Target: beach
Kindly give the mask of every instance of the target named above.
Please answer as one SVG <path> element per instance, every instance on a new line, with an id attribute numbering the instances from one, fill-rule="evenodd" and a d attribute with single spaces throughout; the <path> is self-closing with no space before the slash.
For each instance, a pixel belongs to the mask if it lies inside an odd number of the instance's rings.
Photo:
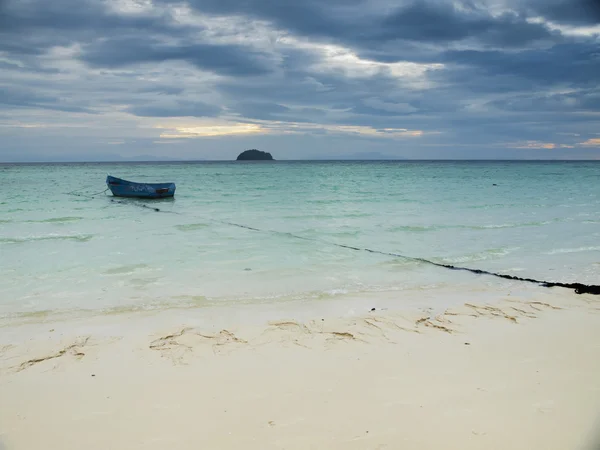
<path id="1" fill-rule="evenodd" d="M 3 181 L 14 188 L 0 203 L 0 450 L 75 449 L 487 449 L 598 449 L 594 431 L 600 429 L 600 298 L 559 287 L 547 288 L 537 281 L 600 285 L 600 234 L 598 164 L 593 162 L 337 162 L 81 164 L 3 164 Z M 102 191 L 107 173 L 138 181 L 177 181 L 176 199 L 150 203 L 116 199 Z M 491 272 L 530 280 L 494 277 Z M 449 270 L 449 266 L 476 270 Z"/>
<path id="2" fill-rule="evenodd" d="M 0 0 L 0 450 L 600 450 L 600 0 L 404 0 L 300 1 L 228 0 Z"/>
<path id="3" fill-rule="evenodd" d="M 596 435 L 600 417 L 600 303 L 590 295 L 578 296 L 565 289 L 540 289 L 537 299 L 500 295 L 495 303 L 466 303 L 433 316 L 418 310 L 365 310 L 346 317 L 324 316 L 301 322 L 285 316 L 261 325 L 217 327 L 196 326 L 198 312 L 176 313 L 166 320 L 153 314 L 96 318 L 87 321 L 26 324 L 2 332 L 14 343 L 4 343 L 1 356 L 0 407 L 1 441 L 5 449 L 164 449 L 218 448 L 223 449 L 384 449 L 403 448 L 426 449 L 448 448 L 465 449 L 597 449 Z"/>

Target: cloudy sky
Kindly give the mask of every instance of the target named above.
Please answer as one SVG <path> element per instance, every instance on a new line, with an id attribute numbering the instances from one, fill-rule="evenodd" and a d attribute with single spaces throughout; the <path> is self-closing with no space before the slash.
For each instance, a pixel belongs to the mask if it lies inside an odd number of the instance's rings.
<path id="1" fill-rule="evenodd" d="M 417 0 L 167 0 L 0 0 L 0 161 L 36 160 L 195 159 L 231 159 L 246 148 L 268 150 L 278 159 L 395 158 L 455 158 L 600 159 L 600 0 L 495 0 L 479 1 Z"/>

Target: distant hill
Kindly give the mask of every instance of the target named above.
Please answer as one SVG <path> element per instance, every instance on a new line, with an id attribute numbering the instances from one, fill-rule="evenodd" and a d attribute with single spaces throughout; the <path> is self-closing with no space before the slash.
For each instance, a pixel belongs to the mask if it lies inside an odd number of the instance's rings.
<path id="1" fill-rule="evenodd" d="M 239 154 L 236 160 L 240 161 L 257 160 L 274 160 L 271 154 L 267 152 L 260 151 L 255 149 L 251 149 L 243 152 Z"/>

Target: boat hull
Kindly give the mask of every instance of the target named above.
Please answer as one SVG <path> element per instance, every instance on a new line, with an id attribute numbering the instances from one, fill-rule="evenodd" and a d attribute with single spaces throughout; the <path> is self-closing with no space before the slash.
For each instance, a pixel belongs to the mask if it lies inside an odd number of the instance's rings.
<path id="1" fill-rule="evenodd" d="M 112 192 L 113 196 L 131 198 L 156 199 L 173 197 L 176 189 L 175 183 L 138 183 L 125 180 L 110 176 L 107 176 L 106 183 L 108 188 Z"/>

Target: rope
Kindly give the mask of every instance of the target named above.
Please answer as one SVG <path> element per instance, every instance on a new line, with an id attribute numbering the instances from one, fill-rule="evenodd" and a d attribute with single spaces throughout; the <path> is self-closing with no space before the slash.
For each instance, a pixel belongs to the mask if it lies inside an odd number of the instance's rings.
<path id="1" fill-rule="evenodd" d="M 211 219 L 211 221 L 241 228 L 256 232 L 277 234 L 292 237 L 298 239 L 306 240 L 356 251 L 360 251 L 389 256 L 415 261 L 438 267 L 459 271 L 467 271 L 474 274 L 490 276 L 498 278 L 531 283 L 537 284 L 543 287 L 561 287 L 571 289 L 577 294 L 582 294 L 586 293 L 594 295 L 600 295 L 600 285 L 589 285 L 581 283 L 569 283 L 553 282 L 520 277 L 483 270 L 440 263 L 435 262 L 427 259 L 367 248 L 356 247 L 348 245 L 331 242 L 319 239 L 305 237 L 288 232 L 261 229 L 241 224 L 215 219 Z M 122 201 L 111 199 L 111 202 L 134 205 L 140 207 L 151 209 L 157 212 L 161 212 L 161 209 L 141 204 L 130 203 Z M 72 193 L 72 195 L 81 195 Z"/>
<path id="2" fill-rule="evenodd" d="M 167 213 L 180 214 L 180 213 L 172 211 L 164 211 L 158 208 L 149 206 L 148 205 L 122 201 L 119 200 L 111 199 L 111 202 L 122 204 L 126 204 L 144 208 L 152 210 L 156 212 L 163 212 Z M 88 194 L 83 194 L 79 193 L 80 189 L 65 193 L 65 195 L 70 195 L 92 199 L 99 195 L 106 193 L 110 189 L 106 188 L 105 190 L 96 193 Z"/>
<path id="3" fill-rule="evenodd" d="M 303 237 L 289 232 L 282 232 L 271 230 L 263 230 L 231 222 L 215 220 L 217 222 L 258 232 L 269 232 L 275 234 L 290 236 L 299 239 L 312 241 L 356 251 L 361 251 L 388 256 L 396 257 L 419 262 L 451 270 L 463 271 L 467 271 L 475 274 L 491 276 L 499 278 L 531 283 L 537 284 L 544 287 L 561 287 L 571 289 L 577 294 L 582 294 L 586 293 L 596 295 L 600 295 L 600 285 L 588 285 L 580 283 L 571 283 L 551 282 L 529 278 L 525 278 L 478 269 L 457 266 L 435 262 L 427 259 L 409 256 L 396 253 L 382 251 L 374 249 L 357 247 L 327 241 L 319 239 Z"/>
<path id="4" fill-rule="evenodd" d="M 122 201 L 120 200 L 111 199 L 111 202 L 128 205 L 131 205 L 144 208 L 153 210 L 157 212 L 161 212 L 162 211 L 158 208 L 148 206 L 144 204 L 135 203 Z"/>
<path id="5" fill-rule="evenodd" d="M 120 204 L 129 205 L 135 206 L 152 210 L 156 212 L 160 212 L 164 213 L 175 214 L 181 215 L 182 213 L 175 211 L 169 211 L 139 203 L 123 201 L 121 200 L 111 199 L 111 202 Z"/>
<path id="6" fill-rule="evenodd" d="M 108 187 L 106 189 L 100 192 L 89 194 L 83 194 L 77 193 L 82 189 L 80 189 L 65 193 L 65 195 L 70 195 L 88 198 L 93 198 L 104 193 L 108 191 Z"/>

